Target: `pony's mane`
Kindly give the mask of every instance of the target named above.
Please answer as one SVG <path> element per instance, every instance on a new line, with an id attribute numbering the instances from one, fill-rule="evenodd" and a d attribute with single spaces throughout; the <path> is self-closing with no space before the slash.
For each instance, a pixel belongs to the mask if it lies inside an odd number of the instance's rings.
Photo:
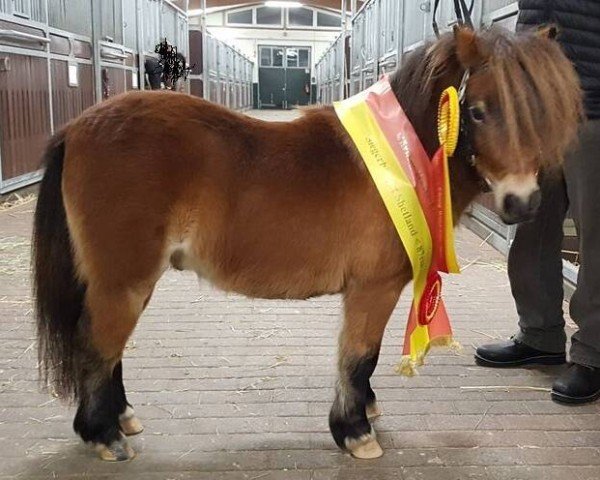
<path id="1" fill-rule="evenodd" d="M 529 32 L 515 34 L 499 28 L 492 28 L 477 33 L 478 48 L 484 60 L 482 64 L 474 67 L 473 72 L 485 68 L 491 75 L 496 85 L 499 102 L 499 117 L 503 123 L 496 125 L 503 140 L 503 149 L 510 154 L 525 151 L 539 151 L 541 166 L 553 166 L 561 163 L 565 151 L 576 137 L 578 123 L 582 116 L 581 92 L 578 79 L 572 66 L 561 50 L 558 43 Z M 393 89 L 410 118 L 420 120 L 426 114 L 432 116 L 431 108 L 443 88 L 458 84 L 464 70 L 457 57 L 455 36 L 450 33 L 444 35 L 436 42 L 423 46 L 410 55 L 405 64 L 391 79 Z"/>

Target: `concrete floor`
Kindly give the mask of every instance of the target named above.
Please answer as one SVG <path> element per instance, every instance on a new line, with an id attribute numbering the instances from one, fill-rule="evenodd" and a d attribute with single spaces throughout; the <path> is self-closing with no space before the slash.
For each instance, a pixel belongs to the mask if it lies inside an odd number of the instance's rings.
<path id="1" fill-rule="evenodd" d="M 124 367 L 129 398 L 147 429 L 132 441 L 139 456 L 125 465 L 100 462 L 90 448 L 82 444 L 70 429 L 74 410 L 38 389 L 29 276 L 30 227 L 34 203 L 33 199 L 0 212 L 0 478 L 144 479 L 289 480 L 361 479 L 446 480 L 482 479 L 513 480 L 590 480 L 600 478 L 600 403 L 571 409 L 551 403 L 547 390 L 561 368 L 494 370 L 474 367 L 472 357 L 474 346 L 510 336 L 516 326 L 516 314 L 509 290 L 504 259 L 468 231 L 459 228 L 457 245 L 464 274 L 446 279 L 445 296 L 458 340 L 465 346 L 462 355 L 434 350 L 420 376 L 410 379 L 398 377 L 393 368 L 400 357 L 409 295 L 404 295 L 390 322 L 373 384 L 385 413 L 375 424 L 386 455 L 375 461 L 358 461 L 337 450 L 328 432 L 327 416 L 333 394 L 337 334 L 340 322 L 340 297 L 332 296 L 302 302 L 251 300 L 217 291 L 204 283 L 199 287 L 194 274 L 171 271 L 164 276 L 126 351 Z M 268 119 L 285 119 L 295 115 L 289 112 L 259 112 L 255 115 Z"/>
<path id="2" fill-rule="evenodd" d="M 301 110 L 297 109 L 289 110 L 270 110 L 267 109 L 263 110 L 253 110 L 247 113 L 256 118 L 268 121 L 287 121 L 296 118 L 300 115 Z"/>

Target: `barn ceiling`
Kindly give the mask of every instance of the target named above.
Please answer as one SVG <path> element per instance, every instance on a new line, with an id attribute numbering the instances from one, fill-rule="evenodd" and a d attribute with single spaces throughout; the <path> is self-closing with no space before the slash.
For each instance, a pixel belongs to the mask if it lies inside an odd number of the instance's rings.
<path id="1" fill-rule="evenodd" d="M 231 6 L 237 6 L 241 5 L 262 3 L 263 2 L 238 0 L 207 0 L 207 8 Z M 330 8 L 339 10 L 341 5 L 341 0 L 298 0 L 304 5 Z M 189 0 L 189 9 L 197 9 L 201 8 L 201 0 Z M 347 8 L 350 9 L 350 0 L 347 0 Z M 362 0 L 358 0 L 359 7 L 363 2 Z"/>

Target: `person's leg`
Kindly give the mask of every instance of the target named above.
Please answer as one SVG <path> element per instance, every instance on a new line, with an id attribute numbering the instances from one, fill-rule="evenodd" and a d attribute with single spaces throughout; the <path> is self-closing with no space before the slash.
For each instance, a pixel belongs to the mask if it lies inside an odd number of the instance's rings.
<path id="1" fill-rule="evenodd" d="M 519 316 L 519 332 L 509 341 L 479 347 L 475 355 L 476 362 L 480 365 L 491 367 L 513 367 L 528 364 L 559 364 L 565 361 L 565 347 L 566 339 L 562 306 L 563 298 L 563 285 L 561 251 L 563 235 L 563 224 L 568 204 L 564 177 L 560 174 L 547 175 L 540 179 L 542 198 L 540 208 L 533 222 L 519 224 L 508 258 L 508 270 L 511 288 Z"/>
<path id="2" fill-rule="evenodd" d="M 568 191 L 580 241 L 580 264 L 576 289 L 570 301 L 570 309 L 571 317 L 578 327 L 578 331 L 573 335 L 570 356 L 573 363 L 600 368 L 600 120 L 590 120 L 581 130 L 579 147 L 576 152 L 567 159 L 565 170 Z"/>
<path id="3" fill-rule="evenodd" d="M 586 123 L 581 129 L 578 149 L 566 160 L 565 173 L 567 188 L 580 241 L 580 263 L 577 286 L 570 303 L 570 315 L 579 328 L 573 336 L 570 354 L 571 365 L 554 383 L 552 390 L 552 398 L 556 401 L 566 403 L 587 403 L 600 398 L 600 187 L 600 119 Z"/>
<path id="4" fill-rule="evenodd" d="M 564 330 L 563 303 L 563 282 L 561 253 L 563 237 L 563 223 L 569 203 L 567 197 L 564 176 L 555 174 L 547 176 L 541 180 L 542 200 L 539 211 L 534 221 L 519 225 L 508 257 L 508 272 L 512 291 L 519 317 L 519 331 L 515 337 L 517 341 L 535 349 L 546 352 L 560 353 L 565 351 L 566 335 Z"/>

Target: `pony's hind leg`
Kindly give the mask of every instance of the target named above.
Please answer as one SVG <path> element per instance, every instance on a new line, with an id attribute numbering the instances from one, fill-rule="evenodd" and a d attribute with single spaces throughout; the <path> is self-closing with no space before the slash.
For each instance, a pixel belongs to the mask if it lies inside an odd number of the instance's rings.
<path id="1" fill-rule="evenodd" d="M 125 438 L 123 424 L 127 429 L 137 427 L 126 421 L 133 418 L 126 398 L 122 380 L 122 369 L 121 360 L 123 349 L 143 309 L 145 299 L 149 294 L 136 289 L 104 289 L 89 287 L 86 293 L 86 314 L 81 333 L 84 351 L 79 358 L 83 360 L 80 369 L 79 395 L 80 403 L 74 422 L 74 428 L 84 441 L 94 444 L 98 450 L 102 459 L 112 461 L 130 460 L 135 455 Z"/>
<path id="2" fill-rule="evenodd" d="M 97 384 L 94 388 L 87 388 L 82 392 L 80 401 L 73 425 L 75 430 L 82 438 L 86 442 L 92 443 L 97 449 L 102 459 L 112 461 L 128 460 L 134 457 L 134 453 L 121 432 L 119 423 L 120 411 L 125 412 L 127 406 L 120 392 L 117 370 L 120 363 L 113 370 L 112 375 L 96 380 Z"/>
<path id="3" fill-rule="evenodd" d="M 369 420 L 379 413 L 374 392 L 370 385 L 370 378 L 376 367 L 383 334 L 390 316 L 398 300 L 401 291 L 406 282 L 395 279 L 377 284 L 351 286 L 345 294 L 345 319 L 340 338 L 339 363 L 338 362 L 339 376 L 336 388 L 336 397 L 329 416 L 330 429 L 338 446 L 349 451 L 357 458 L 377 458 L 383 454 Z"/>
<path id="4" fill-rule="evenodd" d="M 124 407 L 119 416 L 119 422 L 121 431 L 127 436 L 133 436 L 143 432 L 144 428 L 140 420 L 136 415 L 132 405 L 127 400 L 126 393 L 123 381 L 122 361 L 120 361 L 115 368 L 115 379 L 121 399 L 121 404 Z M 152 291 L 144 301 L 142 309 L 144 310 L 149 303 L 152 293 Z"/>

